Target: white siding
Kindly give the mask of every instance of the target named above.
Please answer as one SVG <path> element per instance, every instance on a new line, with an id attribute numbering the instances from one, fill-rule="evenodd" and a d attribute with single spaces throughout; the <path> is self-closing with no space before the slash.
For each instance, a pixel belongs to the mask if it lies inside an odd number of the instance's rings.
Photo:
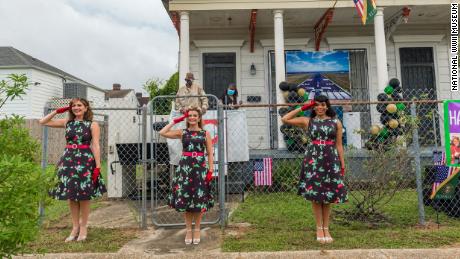
<path id="1" fill-rule="evenodd" d="M 30 100 L 31 108 L 31 113 L 29 118 L 35 119 L 43 117 L 44 112 L 44 108 L 47 102 L 54 98 L 63 98 L 63 79 L 58 76 L 37 70 L 32 70 L 32 81 L 41 83 L 36 86 L 32 86 L 30 94 L 31 102 Z"/>
<path id="2" fill-rule="evenodd" d="M 108 165 L 119 159 L 116 148 L 116 143 L 137 143 L 139 140 L 139 128 L 138 124 L 140 119 L 135 110 L 110 110 L 106 112 L 108 116 L 108 140 L 109 150 L 107 160 Z M 125 197 L 134 185 L 135 184 L 133 175 L 135 171 L 130 171 L 118 164 L 114 164 L 114 168 L 117 173 L 115 174 L 108 174 L 108 197 Z M 112 98 L 108 100 L 108 108 L 137 108 L 138 104 L 134 91 L 131 91 L 128 95 L 123 98 Z"/>
<path id="3" fill-rule="evenodd" d="M 32 85 L 26 92 L 26 95 L 22 96 L 22 99 L 17 97 L 14 101 L 9 101 L 3 105 L 3 106 L 0 110 L 0 117 L 8 116 L 13 114 L 23 116 L 29 118 L 31 113 L 30 100 L 31 102 L 30 93 L 36 87 Z M 0 80 L 8 80 L 7 76 L 11 74 L 25 74 L 31 82 L 34 81 L 32 77 L 32 71 L 28 69 L 0 69 Z M 2 100 L 4 97 L 2 95 Z"/>
<path id="4" fill-rule="evenodd" d="M 105 92 L 101 90 L 96 89 L 88 86 L 87 89 L 87 99 L 90 101 L 92 101 L 94 107 L 104 107 L 106 102 L 105 99 Z"/>

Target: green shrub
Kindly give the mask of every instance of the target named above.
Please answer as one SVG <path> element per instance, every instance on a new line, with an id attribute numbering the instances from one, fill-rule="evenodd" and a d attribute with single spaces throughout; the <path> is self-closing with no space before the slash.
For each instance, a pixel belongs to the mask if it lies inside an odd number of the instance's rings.
<path id="1" fill-rule="evenodd" d="M 52 182 L 46 174 L 42 174 L 41 168 L 39 163 L 40 159 L 40 144 L 30 136 L 28 129 L 24 127 L 24 120 L 18 116 L 0 119 L 0 258 L 9 258 L 13 255 L 19 253 L 23 250 L 26 243 L 35 239 L 37 235 L 39 224 L 39 214 L 38 212 L 39 202 L 44 199 Z M 25 76 L 10 75 L 9 77 L 14 83 L 2 81 L 0 85 L 0 92 L 6 89 L 6 98 L 1 100 L 0 108 L 5 102 L 21 95 L 28 84 Z"/>

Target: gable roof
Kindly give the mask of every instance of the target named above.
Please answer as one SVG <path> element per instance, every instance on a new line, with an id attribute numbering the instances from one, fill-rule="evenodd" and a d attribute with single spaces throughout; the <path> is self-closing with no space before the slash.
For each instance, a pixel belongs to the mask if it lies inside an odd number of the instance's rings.
<path id="1" fill-rule="evenodd" d="M 70 74 L 55 67 L 44 62 L 16 49 L 12 47 L 0 47 L 0 68 L 32 68 L 60 76 L 70 81 L 79 82 L 84 84 L 92 88 L 105 92 L 106 90 L 102 89 L 91 84 L 81 79 Z"/>
<path id="2" fill-rule="evenodd" d="M 140 106 L 143 106 L 148 104 L 150 100 L 150 97 L 142 97 L 138 98 L 138 99 Z"/>

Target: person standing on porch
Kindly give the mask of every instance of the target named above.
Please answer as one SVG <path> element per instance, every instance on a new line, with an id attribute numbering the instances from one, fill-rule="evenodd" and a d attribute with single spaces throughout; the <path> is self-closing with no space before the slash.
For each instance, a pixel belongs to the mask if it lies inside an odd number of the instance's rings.
<path id="1" fill-rule="evenodd" d="M 203 214 L 214 206 L 214 200 L 211 191 L 210 183 L 212 179 L 213 171 L 213 150 L 211 137 L 208 131 L 203 130 L 201 110 L 197 107 L 192 107 L 184 113 L 181 117 L 176 118 L 159 132 L 161 136 L 173 139 L 181 139 L 183 150 L 175 176 L 172 181 L 172 189 L 169 198 L 169 206 L 179 212 L 185 212 L 184 215 L 186 227 L 185 244 L 200 244 L 200 225 Z M 176 124 L 181 122 L 186 118 L 186 128 L 173 130 L 172 127 Z M 195 228 L 192 232 L 192 221 L 195 220 Z M 207 162 L 205 156 L 205 150 L 207 154 Z"/>
<path id="2" fill-rule="evenodd" d="M 206 94 L 201 86 L 194 82 L 195 79 L 193 73 L 187 73 L 185 78 L 186 84 L 180 87 L 176 95 L 177 97 L 175 100 L 175 110 L 183 113 L 191 107 L 200 107 L 202 114 L 205 114 L 209 107 L 208 100 Z M 189 97 L 191 96 L 201 96 L 199 97 Z M 182 96 L 184 98 L 178 98 Z"/>
<path id="3" fill-rule="evenodd" d="M 311 141 L 306 150 L 301 169 L 298 194 L 311 201 L 316 223 L 316 229 L 317 241 L 321 243 L 331 243 L 333 240 L 329 231 L 329 221 L 331 209 L 331 203 L 343 203 L 348 200 L 347 193 L 343 180 L 345 171 L 344 153 L 342 142 L 342 124 L 336 117 L 335 111 L 333 110 L 327 97 L 323 95 L 319 95 L 301 107 L 286 114 L 282 119 L 283 123 L 299 127 L 306 129 Z M 305 111 L 313 108 L 310 117 L 296 117 L 301 111 Z"/>
<path id="4" fill-rule="evenodd" d="M 100 147 L 99 143 L 100 135 L 100 129 L 98 123 L 93 121 L 93 114 L 88 101 L 82 98 L 75 98 L 70 101 L 69 106 L 57 109 L 39 120 L 39 124 L 55 128 L 65 128 L 65 136 L 67 144 L 63 155 L 58 163 L 57 168 L 58 185 L 49 193 L 56 199 L 61 200 L 67 200 L 69 204 L 73 226 L 70 234 L 65 240 L 65 242 L 78 241 L 85 241 L 87 236 L 87 224 L 90 211 L 90 200 L 101 196 L 107 191 L 100 173 L 101 163 Z M 68 119 L 53 119 L 57 114 L 68 112 Z"/>

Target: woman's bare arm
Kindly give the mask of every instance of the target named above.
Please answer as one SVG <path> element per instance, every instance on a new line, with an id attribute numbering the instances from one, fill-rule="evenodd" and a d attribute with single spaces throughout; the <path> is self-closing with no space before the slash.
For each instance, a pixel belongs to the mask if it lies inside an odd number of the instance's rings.
<path id="1" fill-rule="evenodd" d="M 308 127 L 309 119 L 310 118 L 304 117 L 296 117 L 298 113 L 302 112 L 301 108 L 296 108 L 298 109 L 293 110 L 282 117 L 282 122 L 286 124 L 295 126 L 300 127 L 305 129 Z"/>
<path id="2" fill-rule="evenodd" d="M 209 132 L 207 130 L 206 133 L 206 147 L 208 158 L 208 168 L 210 171 L 214 171 L 214 166 L 213 149 L 212 140 Z"/>
<path id="3" fill-rule="evenodd" d="M 182 136 L 182 131 L 181 129 L 175 130 L 171 130 L 171 129 L 175 124 L 174 122 L 170 122 L 170 123 L 160 130 L 159 134 L 164 137 L 166 138 L 175 139 L 180 139 Z"/>
<path id="4" fill-rule="evenodd" d="M 57 111 L 53 111 L 38 121 L 42 125 L 51 127 L 56 128 L 64 128 L 68 120 L 69 119 L 59 119 L 53 120 L 53 118 L 57 115 Z"/>
<path id="5" fill-rule="evenodd" d="M 336 142 L 336 146 L 341 164 L 341 167 L 345 169 L 344 154 L 342 139 L 343 131 L 343 127 L 340 121 L 341 120 L 337 120 L 337 127 Z"/>

